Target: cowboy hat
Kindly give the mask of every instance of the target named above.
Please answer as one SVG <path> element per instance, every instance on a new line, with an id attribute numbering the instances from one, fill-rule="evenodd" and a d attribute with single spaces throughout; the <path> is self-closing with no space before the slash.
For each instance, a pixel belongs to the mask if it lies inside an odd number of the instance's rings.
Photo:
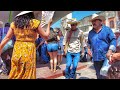
<path id="1" fill-rule="evenodd" d="M 92 22 L 94 20 L 99 19 L 103 21 L 105 20 L 105 17 L 104 16 L 100 16 L 96 14 L 93 14 L 91 19 L 90 22 Z"/>
<path id="2" fill-rule="evenodd" d="M 119 29 L 118 31 L 117 29 L 114 33 L 120 33 Z"/>
<path id="3" fill-rule="evenodd" d="M 23 11 L 21 12 L 14 17 L 16 17 L 29 13 L 34 11 Z"/>
<path id="4" fill-rule="evenodd" d="M 67 23 L 70 24 L 76 24 L 81 23 L 74 18 L 70 19 L 69 20 Z"/>

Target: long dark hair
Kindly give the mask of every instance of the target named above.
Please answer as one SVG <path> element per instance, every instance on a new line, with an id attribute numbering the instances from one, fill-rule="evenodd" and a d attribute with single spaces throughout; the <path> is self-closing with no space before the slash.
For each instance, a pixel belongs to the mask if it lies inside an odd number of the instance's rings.
<path id="1" fill-rule="evenodd" d="M 32 12 L 28 13 L 17 17 L 14 19 L 15 25 L 15 27 L 20 29 L 29 28 L 30 24 L 30 20 L 33 19 L 35 19 L 34 13 Z"/>

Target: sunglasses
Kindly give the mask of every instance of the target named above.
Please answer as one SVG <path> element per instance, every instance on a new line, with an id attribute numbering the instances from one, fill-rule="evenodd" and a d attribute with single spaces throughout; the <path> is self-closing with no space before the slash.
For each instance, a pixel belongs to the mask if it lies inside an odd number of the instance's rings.
<path id="1" fill-rule="evenodd" d="M 71 24 L 71 26 L 76 26 L 76 24 Z"/>
<path id="2" fill-rule="evenodd" d="M 91 22 L 93 22 L 98 21 L 96 20 L 103 21 L 101 19 L 96 19 Z"/>

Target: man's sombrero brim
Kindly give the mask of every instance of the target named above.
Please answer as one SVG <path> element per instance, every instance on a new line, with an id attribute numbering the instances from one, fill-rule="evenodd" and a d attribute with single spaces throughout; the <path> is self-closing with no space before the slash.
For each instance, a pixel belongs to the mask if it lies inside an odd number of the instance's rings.
<path id="1" fill-rule="evenodd" d="M 71 24 L 79 24 L 81 22 L 76 21 L 72 22 L 70 21 L 66 23 Z"/>
<path id="2" fill-rule="evenodd" d="M 14 17 L 16 17 L 29 13 L 34 11 L 23 11 L 21 12 Z"/>
<path id="3" fill-rule="evenodd" d="M 97 19 L 99 19 L 103 21 L 105 20 L 105 17 L 103 16 L 98 16 L 90 20 L 89 21 L 91 22 Z"/>

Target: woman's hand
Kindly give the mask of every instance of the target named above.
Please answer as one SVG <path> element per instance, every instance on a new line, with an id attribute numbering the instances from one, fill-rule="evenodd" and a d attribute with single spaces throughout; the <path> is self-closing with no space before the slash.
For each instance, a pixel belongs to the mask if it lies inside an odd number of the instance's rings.
<path id="1" fill-rule="evenodd" d="M 1 57 L 2 50 L 0 48 L 0 55 Z"/>
<path id="2" fill-rule="evenodd" d="M 51 18 L 50 21 L 49 20 L 48 24 L 51 25 L 53 20 Z"/>
<path id="3" fill-rule="evenodd" d="M 120 53 L 114 53 L 113 55 L 112 53 L 111 60 L 109 62 L 111 63 L 109 64 L 116 62 L 114 61 L 120 60 Z"/>

